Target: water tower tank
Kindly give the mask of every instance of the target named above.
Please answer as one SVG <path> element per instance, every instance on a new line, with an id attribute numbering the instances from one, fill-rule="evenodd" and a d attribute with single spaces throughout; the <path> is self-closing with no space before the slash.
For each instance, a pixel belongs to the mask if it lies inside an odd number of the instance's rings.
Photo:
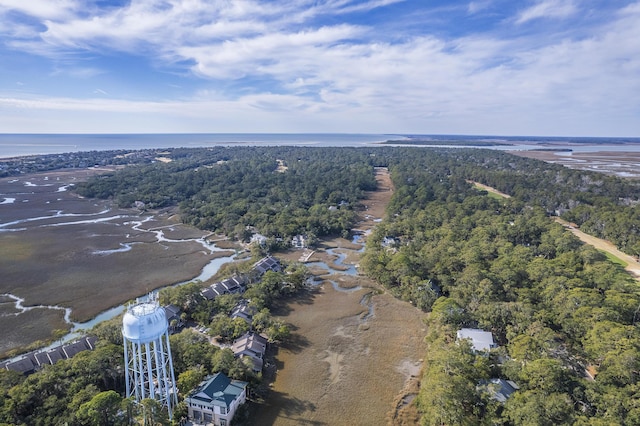
<path id="1" fill-rule="evenodd" d="M 155 300 L 129 306 L 123 318 L 122 329 L 126 375 L 126 391 L 127 397 L 133 397 L 139 402 L 147 398 L 157 399 L 167 410 L 170 419 L 177 402 L 177 393 L 170 348 L 167 317 L 164 310 Z"/>
<path id="2" fill-rule="evenodd" d="M 164 309 L 160 307 L 155 303 L 149 302 L 145 302 L 133 306 L 128 309 L 123 318 L 123 328 L 122 330 L 123 336 L 132 342 L 141 343 L 147 343 L 157 339 L 167 331 L 168 327 L 168 323 Z"/>

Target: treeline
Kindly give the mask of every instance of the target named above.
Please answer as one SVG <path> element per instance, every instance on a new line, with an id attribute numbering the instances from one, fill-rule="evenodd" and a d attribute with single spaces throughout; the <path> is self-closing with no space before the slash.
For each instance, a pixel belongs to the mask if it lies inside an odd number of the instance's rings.
<path id="1" fill-rule="evenodd" d="M 244 238 L 249 225 L 267 236 L 281 237 L 306 232 L 318 235 L 349 232 L 355 216 L 354 209 L 365 191 L 375 188 L 374 166 L 388 167 L 396 189 L 385 220 L 369 238 L 361 266 L 395 294 L 432 313 L 430 344 L 418 402 L 425 424 L 640 424 L 640 342 L 636 325 L 640 300 L 636 282 L 597 251 L 582 244 L 547 216 L 557 214 L 606 236 L 632 254 L 637 254 L 640 217 L 636 212 L 639 186 L 634 182 L 550 164 L 491 150 L 380 147 L 374 148 L 322 148 L 268 147 L 260 148 L 215 148 L 207 150 L 168 150 L 172 163 L 142 163 L 80 185 L 77 190 L 85 196 L 112 197 L 125 207 L 142 200 L 149 208 L 179 206 L 186 223 Z M 455 331 L 464 325 L 492 331 L 501 348 L 486 359 L 454 341 Z M 477 386 L 489 377 L 512 379 L 521 389 L 501 405 Z M 197 342 L 175 346 L 189 348 L 173 357 L 209 359 L 201 372 L 209 372 L 220 366 L 218 351 Z M 470 180 L 493 186 L 513 198 L 498 200 L 472 187 Z M 4 395 L 1 420 L 18 412 L 15 397 Z M 42 405 L 56 415 L 55 398 Z M 237 333 L 221 320 L 220 331 Z M 237 362 L 229 374 L 245 371 Z M 59 402 L 69 404 L 72 396 L 64 396 Z M 596 380 L 585 378 L 587 368 Z M 48 388 L 41 395 L 53 395 Z"/>
<path id="2" fill-rule="evenodd" d="M 640 195 L 637 182 L 596 173 L 575 170 L 494 150 L 397 147 L 382 146 L 369 148 L 235 147 L 216 147 L 208 149 L 168 149 L 163 157 L 171 159 L 170 163 L 152 161 L 153 155 L 140 156 L 136 161 L 130 154 L 126 158 L 134 165 L 112 174 L 100 176 L 75 188 L 83 196 L 115 199 L 122 207 L 130 207 L 137 201 L 144 202 L 147 208 L 179 206 L 184 222 L 245 240 L 251 233 L 250 227 L 269 237 L 282 238 L 301 233 L 317 236 L 347 234 L 352 226 L 355 216 L 353 209 L 364 192 L 375 188 L 373 166 L 389 167 L 396 174 L 411 170 L 426 172 L 445 180 L 473 180 L 494 187 L 528 205 L 542 208 L 547 214 L 560 216 L 581 226 L 585 231 L 609 240 L 631 255 L 640 255 L 640 217 L 636 208 Z M 434 188 L 422 186 L 395 198 L 394 203 L 406 203 L 409 196 L 430 197 Z M 400 185 L 401 192 L 409 190 Z"/>
<path id="3" fill-rule="evenodd" d="M 640 217 L 636 208 L 639 198 L 638 183 L 593 172 L 578 171 L 493 150 L 422 148 L 381 146 L 369 148 L 237 147 L 215 147 L 208 149 L 184 149 L 95 151 L 23 157 L 4 160 L 0 166 L 0 177 L 69 168 L 123 165 L 131 166 L 114 174 L 101 177 L 79 186 L 77 192 L 88 197 L 113 198 L 122 206 L 129 207 L 136 201 L 144 201 L 149 208 L 180 206 L 185 221 L 201 228 L 215 230 L 245 238 L 247 225 L 263 228 L 264 235 L 285 236 L 305 232 L 319 236 L 335 233 L 346 233 L 353 219 L 352 208 L 365 191 L 375 186 L 371 167 L 410 163 L 418 169 L 428 169 L 441 176 L 454 176 L 477 181 L 493 187 L 531 205 L 541 206 L 548 214 L 558 215 L 581 226 L 585 231 L 611 241 L 628 254 L 640 255 Z M 337 212 L 329 212 L 327 207 L 348 201 L 351 207 Z M 289 169 L 284 173 L 275 172 L 280 164 Z M 169 163 L 158 161 L 159 156 L 173 161 Z"/>
<path id="4" fill-rule="evenodd" d="M 594 248 L 582 245 L 574 236 L 548 218 L 549 209 L 563 204 L 554 191 L 564 185 L 563 192 L 576 200 L 582 191 L 572 193 L 567 190 L 583 184 L 584 199 L 613 199 L 634 196 L 634 186 L 618 180 L 576 172 L 502 154 L 466 152 L 420 167 L 412 160 L 394 165 L 392 176 L 396 190 L 384 221 L 369 238 L 361 267 L 396 295 L 431 313 L 425 368 L 417 403 L 425 425 L 458 424 L 520 424 L 543 425 L 570 424 L 638 424 L 640 420 L 640 334 L 637 326 L 640 295 L 636 281 Z M 468 344 L 455 342 L 456 331 L 464 326 L 491 331 L 500 347 L 489 356 L 475 353 Z M 486 386 L 480 386 L 492 377 L 512 380 L 521 387 L 504 404 L 495 400 Z M 511 193 L 515 198 L 498 199 L 472 187 L 465 179 L 474 179 Z M 466 156 L 474 161 L 456 163 Z M 492 165 L 485 173 L 479 165 Z M 596 379 L 588 379 L 587 368 Z"/>
<path id="5" fill-rule="evenodd" d="M 171 150 L 171 163 L 158 163 L 129 168 L 110 175 L 104 175 L 75 188 L 83 196 L 115 199 L 121 206 L 130 207 L 137 201 L 144 202 L 149 209 L 179 205 L 183 221 L 201 228 L 240 238 L 251 236 L 246 227 L 253 227 L 266 236 L 285 237 L 303 233 L 319 236 L 334 234 L 348 234 L 355 218 L 354 207 L 365 191 L 373 190 L 376 186 L 373 171 L 374 160 L 365 152 L 355 149 L 316 149 L 267 147 L 263 148 L 232 148 L 221 147 L 204 150 Z"/>
<path id="6" fill-rule="evenodd" d="M 473 166 L 466 164 L 455 167 L 467 178 L 491 186 L 528 204 L 542 207 L 548 214 L 557 215 L 580 226 L 585 232 L 610 241 L 628 254 L 636 256 L 640 255 L 640 215 L 637 208 L 640 197 L 640 188 L 637 181 L 610 176 L 599 173 L 574 170 L 562 166 L 496 152 L 478 151 L 471 155 Z"/>
<path id="7" fill-rule="evenodd" d="M 31 173 L 43 172 L 66 169 L 108 166 L 118 166 L 136 164 L 148 164 L 154 162 L 159 150 L 148 150 L 131 151 L 123 150 L 97 151 L 76 152 L 70 153 L 27 156 L 4 159 L 0 162 L 0 177 L 16 176 Z"/>

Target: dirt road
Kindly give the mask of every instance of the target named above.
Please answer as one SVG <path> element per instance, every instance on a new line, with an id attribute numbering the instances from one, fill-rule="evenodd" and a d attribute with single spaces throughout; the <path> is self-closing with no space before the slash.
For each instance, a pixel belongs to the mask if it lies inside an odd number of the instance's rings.
<path id="1" fill-rule="evenodd" d="M 635 258 L 620 251 L 610 242 L 585 233 L 579 230 L 575 225 L 557 217 L 553 219 L 562 225 L 576 236 L 583 242 L 593 246 L 597 249 L 608 253 L 620 259 L 626 263 L 625 269 L 636 279 L 640 281 L 640 264 Z M 511 198 L 508 194 L 503 193 L 489 186 L 473 181 L 467 181 L 470 183 L 489 192 L 502 196 L 506 198 Z"/>
<path id="2" fill-rule="evenodd" d="M 561 224 L 585 243 L 594 246 L 596 249 L 604 251 L 620 259 L 626 263 L 625 269 L 636 279 L 640 280 L 640 263 L 635 258 L 620 251 L 610 242 L 585 233 L 581 231 L 575 226 L 559 218 L 555 218 L 556 222 Z"/>

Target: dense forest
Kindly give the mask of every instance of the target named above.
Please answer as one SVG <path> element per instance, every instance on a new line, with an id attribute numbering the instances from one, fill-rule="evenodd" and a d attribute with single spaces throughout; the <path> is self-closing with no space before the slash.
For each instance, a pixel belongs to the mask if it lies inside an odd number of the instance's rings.
<path id="1" fill-rule="evenodd" d="M 519 200 L 490 197 L 474 189 L 463 180 L 441 179 L 433 174 L 412 172 L 395 174 L 396 194 L 389 208 L 387 221 L 376 229 L 368 242 L 362 266 L 395 294 L 430 312 L 429 345 L 418 403 L 425 425 L 456 424 L 522 424 L 545 425 L 570 424 L 637 424 L 640 420 L 640 397 L 637 393 L 640 376 L 640 335 L 636 324 L 640 307 L 640 292 L 635 281 L 624 271 L 595 249 L 583 245 L 560 225 L 550 220 L 543 209 L 529 206 Z M 479 328 L 492 332 L 500 348 L 489 355 L 475 353 L 469 345 L 455 343 L 456 331 L 463 327 Z M 478 385 L 491 378 L 503 378 L 513 380 L 521 388 L 503 406 Z M 393 238 L 394 245 L 385 247 L 381 244 L 384 238 Z M 430 196 L 417 195 L 430 187 Z M 587 379 L 587 367 L 596 379 Z"/>
<path id="2" fill-rule="evenodd" d="M 639 194 L 636 182 L 566 168 L 490 150 L 458 150 L 398 148 L 325 150 L 271 148 L 249 169 L 227 157 L 212 156 L 211 177 L 231 183 L 232 193 L 207 189 L 184 191 L 180 201 L 183 213 L 194 224 L 228 232 L 238 224 L 254 226 L 266 234 L 308 231 L 307 223 L 289 219 L 297 228 L 276 227 L 278 212 L 266 212 L 264 223 L 253 218 L 258 210 L 227 208 L 257 190 L 266 191 L 291 188 L 290 196 L 266 197 L 261 207 L 296 205 L 292 215 L 327 207 L 342 200 L 354 203 L 361 194 L 327 196 L 342 189 L 331 182 L 344 169 L 362 171 L 361 191 L 373 185 L 365 176 L 374 166 L 389 166 L 396 191 L 388 207 L 387 218 L 368 240 L 362 269 L 397 295 L 432 313 L 428 352 L 419 403 L 424 424 L 599 424 L 637 424 L 640 420 L 640 401 L 637 395 L 640 366 L 640 341 L 636 325 L 640 308 L 640 294 L 632 278 L 594 249 L 583 245 L 562 227 L 549 219 L 549 215 L 559 215 L 582 226 L 585 230 L 613 241 L 622 249 L 636 256 L 640 250 L 638 235 L 640 216 L 635 212 Z M 491 331 L 501 347 L 488 357 L 474 352 L 469 346 L 455 343 L 455 331 L 461 327 L 476 327 Z M 479 384 L 492 377 L 512 379 L 521 389 L 504 404 L 497 403 Z M 474 188 L 468 181 L 482 182 L 513 196 L 509 199 L 498 199 Z M 277 173 L 279 161 L 287 167 L 309 172 L 296 174 L 294 183 L 286 180 L 293 172 Z M 313 183 L 327 188 L 321 197 L 315 187 L 304 194 L 300 189 L 311 184 L 302 180 L 314 175 Z M 127 202 L 142 198 L 143 192 L 133 192 Z M 321 159 L 326 163 L 317 168 L 307 163 Z M 222 215 L 231 221 L 208 219 Z M 339 178 L 340 185 L 349 185 L 347 178 Z M 196 199 L 204 205 L 194 210 Z M 326 226 L 326 234 L 338 231 Z M 165 194 L 175 198 L 176 189 Z M 215 197 L 227 200 L 216 204 Z"/>
<path id="3" fill-rule="evenodd" d="M 640 214 L 636 211 L 640 193 L 635 182 L 590 172 L 578 171 L 493 150 L 385 146 L 373 148 L 225 147 L 206 149 L 176 149 L 139 156 L 126 156 L 129 166 L 114 173 L 101 175 L 75 188 L 83 196 L 115 199 L 124 208 L 143 202 L 146 208 L 178 208 L 184 222 L 244 240 L 255 230 L 277 241 L 299 233 L 346 236 L 353 226 L 358 203 L 366 191 L 375 188 L 374 167 L 389 167 L 395 189 L 386 217 L 368 239 L 361 268 L 395 295 L 431 313 L 424 373 L 418 403 L 424 424 L 581 424 L 585 425 L 640 424 L 640 339 L 636 324 L 640 316 L 640 293 L 630 276 L 595 249 L 585 246 L 548 217 L 555 214 L 580 225 L 583 230 L 608 239 L 630 254 L 640 254 Z M 118 415 L 119 422 L 137 416 L 126 402 L 103 392 L 122 392 L 122 378 L 117 366 L 117 331 L 103 332 L 103 349 L 92 353 L 98 360 L 62 362 L 26 378 L 0 373 L 2 420 L 8 423 L 49 424 L 41 418 L 65 419 L 71 424 L 93 424 L 82 415 Z M 172 342 L 183 382 L 192 383 L 204 373 L 221 369 L 239 377 L 246 371 L 221 351 L 211 348 L 193 335 L 179 333 Z M 468 344 L 454 341 L 459 327 L 477 327 L 492 332 L 500 347 L 487 355 L 474 352 Z M 482 384 L 489 378 L 511 379 L 521 388 L 504 403 L 497 402 Z M 216 315 L 233 302 L 221 300 L 221 304 L 192 312 L 193 318 L 214 318 L 213 327 L 231 337 L 239 331 Z M 493 186 L 513 198 L 497 198 L 473 187 L 470 180 Z M 203 367 L 189 365 L 193 351 L 208 361 Z M 283 279 L 274 275 L 264 284 L 267 303 L 273 282 Z M 99 372 L 82 372 L 86 365 L 98 365 Z"/>
<path id="4" fill-rule="evenodd" d="M 410 172 L 424 172 L 448 180 L 473 180 L 493 187 L 532 207 L 540 207 L 546 214 L 557 215 L 577 224 L 586 232 L 611 241 L 628 254 L 640 255 L 640 216 L 636 208 L 640 195 L 637 182 L 596 173 L 576 170 L 492 150 L 395 147 L 382 147 L 370 148 L 235 147 L 163 150 L 161 154 L 172 162 L 153 161 L 154 155 L 148 151 L 141 155 L 118 155 L 118 161 L 134 165 L 112 174 L 103 175 L 77 187 L 77 192 L 86 197 L 114 198 L 121 206 L 130 207 L 137 201 L 144 202 L 147 208 L 178 206 L 185 223 L 242 239 L 250 235 L 250 226 L 266 236 L 280 238 L 303 233 L 319 236 L 349 233 L 355 217 L 353 209 L 365 191 L 375 188 L 373 166 L 390 167 L 396 174 L 403 173 L 406 179 L 411 179 Z M 410 193 L 411 185 L 400 187 L 394 203 L 407 203 L 409 197 L 428 198 L 434 190 L 427 182 L 418 188 L 416 183 Z M 446 186 L 439 190 L 449 191 Z"/>
<path id="5" fill-rule="evenodd" d="M 170 163 L 157 163 L 128 168 L 112 175 L 103 176 L 78 187 L 77 192 L 86 197 L 112 197 L 122 206 L 130 206 L 136 201 L 144 202 L 149 209 L 180 205 L 183 222 L 242 239 L 250 237 L 252 228 L 269 237 L 282 238 L 304 233 L 319 236 L 335 234 L 348 234 L 355 218 L 353 207 L 363 196 L 364 191 L 375 189 L 372 161 L 358 151 L 321 150 L 292 148 L 221 148 L 205 150 L 172 150 Z"/>

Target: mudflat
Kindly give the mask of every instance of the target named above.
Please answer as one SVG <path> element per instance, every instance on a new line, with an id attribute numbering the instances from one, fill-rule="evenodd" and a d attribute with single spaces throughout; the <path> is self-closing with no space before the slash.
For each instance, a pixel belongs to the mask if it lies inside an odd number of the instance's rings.
<path id="1" fill-rule="evenodd" d="M 70 328 L 71 324 L 64 320 L 65 308 L 70 308 L 70 321 L 85 322 L 103 311 L 145 294 L 154 289 L 195 278 L 210 260 L 233 252 L 213 251 L 201 240 L 208 233 L 181 224 L 172 210 L 150 212 L 117 208 L 109 200 L 85 200 L 70 191 L 72 185 L 102 171 L 89 169 L 45 173 L 0 179 L 0 293 L 13 296 L 0 298 L 0 356 L 13 349 L 27 346 L 37 341 L 51 338 L 54 330 Z M 16 306 L 15 298 L 23 299 L 22 306 Z"/>
<path id="2" fill-rule="evenodd" d="M 627 152 L 606 151 L 607 147 L 603 146 L 602 151 L 592 152 L 561 152 L 544 150 L 512 151 L 509 153 L 520 156 L 537 159 L 547 162 L 564 165 L 569 168 L 592 171 L 627 178 L 637 179 L 640 178 L 640 153 L 631 150 Z"/>
<path id="3" fill-rule="evenodd" d="M 328 273 L 317 267 L 309 268 L 316 276 L 318 284 L 280 306 L 274 313 L 292 326 L 293 332 L 290 341 L 278 348 L 274 364 L 264 374 L 273 381 L 265 402 L 257 408 L 254 417 L 266 425 L 370 425 L 391 424 L 395 425 L 416 424 L 419 418 L 416 407 L 411 403 L 418 391 L 422 359 L 426 349 L 424 342 L 426 314 L 408 303 L 396 299 L 371 280 L 361 275 L 345 274 L 346 265 L 358 264 L 361 245 L 337 238 L 323 241 L 313 253 L 289 252 L 284 256 L 291 260 L 306 259 L 310 262 L 325 262 L 330 269 Z M 356 228 L 366 235 L 383 216 L 393 190 L 387 169 L 379 169 L 376 175 L 379 185 L 378 191 L 368 193 Z M 343 263 L 336 266 L 336 253 L 345 255 Z"/>
<path id="4" fill-rule="evenodd" d="M 263 424 L 282 425 L 350 425 L 401 424 L 399 419 L 408 417 L 403 411 L 412 408 L 401 401 L 411 401 L 421 368 L 421 358 L 424 354 L 425 314 L 407 303 L 399 301 L 388 294 L 377 292 L 374 284 L 363 278 L 350 278 L 348 284 L 358 284 L 349 291 L 339 291 L 326 282 L 291 301 L 280 314 L 295 329 L 291 341 L 278 349 L 275 378 L 266 403 L 256 414 Z"/>

